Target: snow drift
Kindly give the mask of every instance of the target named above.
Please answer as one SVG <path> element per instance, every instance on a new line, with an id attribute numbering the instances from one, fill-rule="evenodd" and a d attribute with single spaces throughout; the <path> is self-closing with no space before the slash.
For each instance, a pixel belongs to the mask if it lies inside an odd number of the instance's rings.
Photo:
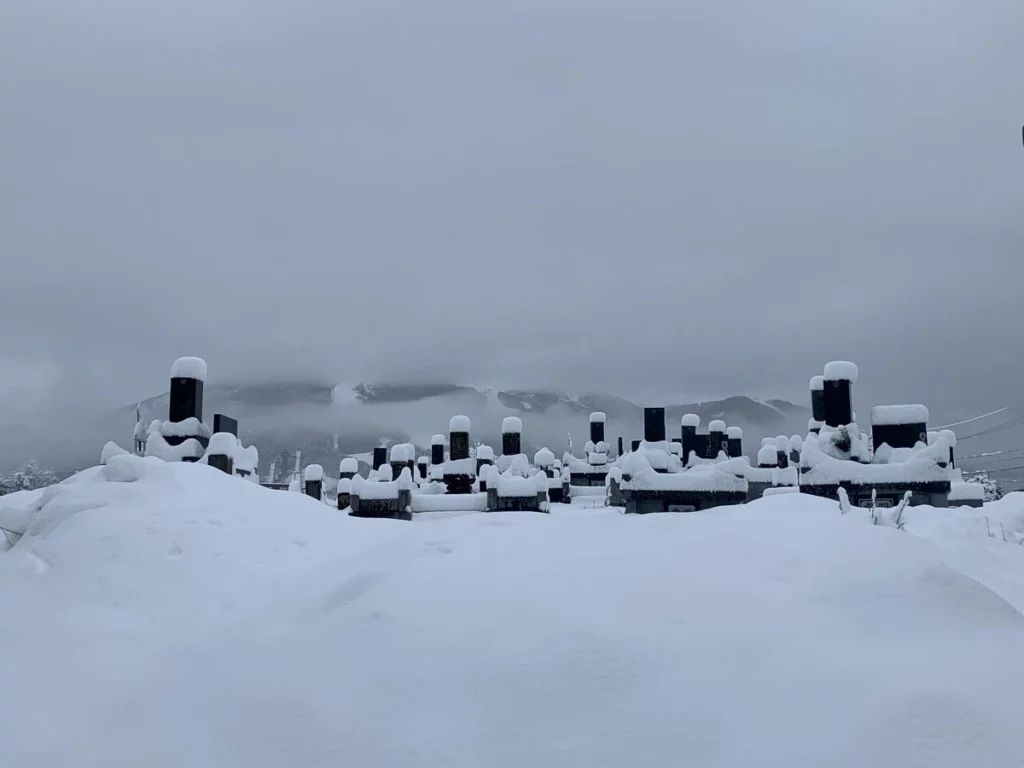
<path id="1" fill-rule="evenodd" d="M 203 465 L 167 464 L 152 458 L 113 455 L 106 463 L 45 491 L 0 500 L 0 524 L 19 525 L 25 535 L 0 560 L 0 650 L 5 658 L 2 763 L 14 766 L 424 766 L 803 766 L 1010 765 L 1019 760 L 1019 705 L 1024 677 L 1016 660 L 1024 641 L 1024 508 L 1018 493 L 982 510 L 909 509 L 907 531 L 872 525 L 867 512 L 840 513 L 834 503 L 793 493 L 700 513 L 640 516 L 552 505 L 552 514 L 428 512 L 409 522 L 349 518 L 305 496 L 263 489 Z"/>

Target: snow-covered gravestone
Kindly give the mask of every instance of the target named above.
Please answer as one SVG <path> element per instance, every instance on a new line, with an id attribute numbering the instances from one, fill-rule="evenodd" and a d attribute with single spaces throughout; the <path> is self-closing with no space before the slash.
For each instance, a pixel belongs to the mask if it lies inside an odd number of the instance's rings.
<path id="1" fill-rule="evenodd" d="M 688 463 L 691 452 L 695 452 L 698 457 L 703 457 L 698 445 L 697 436 L 697 430 L 700 424 L 700 417 L 696 414 L 689 413 L 682 416 L 681 421 L 681 433 L 682 455 L 681 459 L 684 466 Z"/>
<path id="2" fill-rule="evenodd" d="M 944 438 L 949 446 L 949 465 L 951 468 L 955 468 L 955 462 L 954 451 L 957 441 L 957 436 L 953 430 L 945 429 L 940 431 L 940 437 Z"/>
<path id="3" fill-rule="evenodd" d="M 605 429 L 607 417 L 605 413 L 601 412 L 592 412 L 589 417 L 590 429 L 590 441 L 596 446 L 600 443 L 605 442 Z"/>
<path id="4" fill-rule="evenodd" d="M 445 463 L 444 480 L 449 494 L 467 494 L 472 492 L 472 485 L 475 478 L 475 462 L 470 456 L 470 437 L 471 423 L 469 417 L 459 414 L 451 419 L 449 425 L 449 461 Z"/>
<path id="5" fill-rule="evenodd" d="M 808 431 L 814 433 L 819 433 L 821 426 L 825 424 L 824 376 L 819 375 L 811 378 L 809 382 L 812 415 L 808 425 Z"/>
<path id="6" fill-rule="evenodd" d="M 933 443 L 927 428 L 929 413 L 926 406 L 919 404 L 910 404 L 906 405 L 883 405 L 872 408 L 870 416 L 872 432 L 872 444 L 876 450 L 885 443 L 891 448 L 914 448 L 917 442 Z"/>
<path id="7" fill-rule="evenodd" d="M 238 421 L 231 417 L 221 414 L 214 414 L 213 423 L 213 433 L 224 432 L 238 436 Z"/>
<path id="8" fill-rule="evenodd" d="M 383 446 L 374 447 L 373 454 L 373 463 L 372 467 L 373 471 L 378 471 L 381 467 L 387 463 L 387 448 Z"/>
<path id="9" fill-rule="evenodd" d="M 487 445 L 481 445 L 477 447 L 476 454 L 476 468 L 478 477 L 483 466 L 494 464 L 494 449 Z"/>
<path id="10" fill-rule="evenodd" d="M 169 452 L 184 461 L 197 462 L 202 456 L 209 442 L 210 430 L 202 422 L 204 385 L 207 374 L 206 361 L 196 357 L 184 357 L 176 360 L 172 366 L 169 398 L 168 421 L 162 424 L 160 432 L 164 442 L 171 447 L 184 446 L 180 451 Z"/>
<path id="11" fill-rule="evenodd" d="M 502 425 L 502 452 L 503 456 L 514 456 L 522 453 L 521 446 L 521 436 L 523 427 L 522 420 L 518 417 L 513 417 L 504 418 Z"/>
<path id="12" fill-rule="evenodd" d="M 720 452 L 728 450 L 726 439 L 726 426 L 724 421 L 715 419 L 709 423 L 708 444 L 707 458 L 712 459 L 717 459 Z"/>
<path id="13" fill-rule="evenodd" d="M 312 464 L 307 466 L 304 472 L 304 491 L 306 495 L 318 500 L 322 500 L 324 474 L 322 466 L 318 464 Z"/>
<path id="14" fill-rule="evenodd" d="M 803 446 L 803 439 L 798 435 L 794 435 L 790 437 L 790 463 L 795 466 L 799 466 L 801 461 L 801 454 Z"/>
<path id="15" fill-rule="evenodd" d="M 234 464 L 238 449 L 238 440 L 233 434 L 226 432 L 217 432 L 212 435 L 204 457 L 207 464 L 228 474 L 234 474 Z"/>
<path id="16" fill-rule="evenodd" d="M 789 438 L 783 435 L 781 435 L 775 438 L 775 447 L 777 454 L 777 467 L 784 469 L 789 466 L 790 458 L 790 447 Z"/>
<path id="17" fill-rule="evenodd" d="M 401 475 L 402 470 L 408 466 L 410 462 L 414 460 L 415 456 L 415 452 L 413 447 L 407 444 L 396 444 L 391 447 L 390 456 L 390 462 L 393 477 L 397 477 Z"/>
<path id="18" fill-rule="evenodd" d="M 420 480 L 425 480 L 427 479 L 430 460 L 427 456 L 420 456 L 417 460 L 418 475 Z"/>
<path id="19" fill-rule="evenodd" d="M 730 458 L 737 458 L 742 456 L 742 442 L 743 432 L 741 428 L 737 426 L 733 426 L 726 429 L 727 453 Z"/>
<path id="20" fill-rule="evenodd" d="M 857 365 L 848 361 L 832 361 L 825 365 L 823 386 L 824 420 L 829 427 L 837 428 L 854 422 L 852 403 L 852 386 L 856 381 L 858 373 Z"/>
<path id="21" fill-rule="evenodd" d="M 430 464 L 433 466 L 439 466 L 444 464 L 445 459 L 444 455 L 445 443 L 445 436 L 440 434 L 434 434 L 431 440 L 431 451 Z"/>
<path id="22" fill-rule="evenodd" d="M 351 480 L 359 471 L 359 464 L 357 459 L 353 457 L 347 457 L 341 460 L 339 467 L 339 478 Z"/>
<path id="23" fill-rule="evenodd" d="M 759 468 L 774 468 L 778 466 L 778 453 L 775 444 L 764 445 L 759 449 L 757 457 Z"/>

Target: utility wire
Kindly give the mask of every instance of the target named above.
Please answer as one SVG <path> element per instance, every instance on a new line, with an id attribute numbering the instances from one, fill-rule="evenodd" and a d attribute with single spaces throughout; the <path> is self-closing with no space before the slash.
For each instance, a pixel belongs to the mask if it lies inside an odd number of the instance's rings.
<path id="1" fill-rule="evenodd" d="M 949 429 L 950 428 L 978 421 L 1003 412 L 1010 409 L 1008 405 L 1004 407 L 988 413 L 961 421 L 934 428 L 937 430 Z"/>

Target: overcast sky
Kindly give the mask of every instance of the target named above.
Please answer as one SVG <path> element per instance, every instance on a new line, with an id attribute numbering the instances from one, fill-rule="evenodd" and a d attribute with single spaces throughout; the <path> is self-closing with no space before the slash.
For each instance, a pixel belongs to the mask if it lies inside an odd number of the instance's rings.
<path id="1" fill-rule="evenodd" d="M 665 0 L 265 1 L 7 0 L 0 10 L 0 410 L 129 400 L 162 391 L 175 356 L 207 357 L 211 381 L 308 375 L 323 380 L 449 379 L 469 384 L 609 391 L 650 401 L 746 393 L 806 400 L 806 380 L 832 358 L 853 358 L 861 367 L 860 390 L 881 400 L 1002 404 L 1020 402 L 1024 258 L 1024 4 L 1018 0 L 861 0 L 857 3 Z"/>

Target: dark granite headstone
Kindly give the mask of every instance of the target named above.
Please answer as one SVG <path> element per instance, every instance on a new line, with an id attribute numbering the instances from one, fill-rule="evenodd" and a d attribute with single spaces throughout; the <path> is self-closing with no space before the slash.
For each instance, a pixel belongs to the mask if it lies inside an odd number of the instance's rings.
<path id="1" fill-rule="evenodd" d="M 387 447 L 374 447 L 373 454 L 373 470 L 375 471 L 380 469 L 380 467 L 387 463 Z"/>
<path id="2" fill-rule="evenodd" d="M 632 441 L 631 442 L 631 448 L 634 452 L 638 450 L 641 442 L 640 440 L 634 440 Z"/>
<path id="3" fill-rule="evenodd" d="M 597 443 L 605 441 L 605 422 L 601 421 L 590 421 L 590 440 L 596 445 Z"/>
<path id="4" fill-rule="evenodd" d="M 883 444 L 887 444 L 892 448 L 913 448 L 918 441 L 927 442 L 927 425 L 922 423 L 872 425 L 872 443 L 876 450 Z"/>
<path id="5" fill-rule="evenodd" d="M 620 435 L 617 440 L 618 456 L 622 456 L 624 452 L 623 449 L 623 439 Z"/>
<path id="6" fill-rule="evenodd" d="M 742 456 L 742 438 L 727 438 L 727 455 L 731 458 L 737 458 Z"/>
<path id="7" fill-rule="evenodd" d="M 785 451 L 778 450 L 777 453 L 777 466 L 781 469 L 788 468 L 789 464 L 789 454 Z"/>
<path id="8" fill-rule="evenodd" d="M 506 432 L 502 434 L 502 454 L 506 456 L 513 456 L 522 453 L 521 448 L 521 433 L 517 432 Z"/>
<path id="9" fill-rule="evenodd" d="M 852 398 L 852 389 L 850 380 L 825 379 L 823 392 L 825 424 L 835 428 L 849 424 L 853 421 Z"/>
<path id="10" fill-rule="evenodd" d="M 238 421 L 231 417 L 221 414 L 214 414 L 213 425 L 213 433 L 226 432 L 238 437 Z"/>
<path id="11" fill-rule="evenodd" d="M 681 429 L 682 459 L 684 465 L 688 462 L 690 452 L 696 452 L 698 457 L 702 457 L 702 453 L 698 450 L 696 438 L 697 426 L 682 425 Z"/>
<path id="12" fill-rule="evenodd" d="M 451 432 L 449 436 L 450 453 L 450 457 L 452 461 L 460 460 L 469 458 L 470 451 L 469 440 L 469 432 Z"/>
<path id="13" fill-rule="evenodd" d="M 304 487 L 305 495 L 309 496 L 318 500 L 322 499 L 322 488 L 323 484 L 322 480 L 305 480 Z"/>
<path id="14" fill-rule="evenodd" d="M 171 379 L 170 387 L 168 420 L 172 422 L 181 422 L 193 417 L 202 422 L 204 382 L 195 379 L 178 377 Z"/>
<path id="15" fill-rule="evenodd" d="M 444 463 L 444 444 L 435 444 L 431 446 L 431 456 L 430 463 L 436 466 Z"/>
<path id="16" fill-rule="evenodd" d="M 233 474 L 233 462 L 230 456 L 223 455 L 209 455 L 207 459 L 209 466 L 214 467 L 228 474 Z"/>
<path id="17" fill-rule="evenodd" d="M 666 437 L 665 416 L 665 409 L 662 407 L 644 407 L 644 440 L 650 443 L 665 441 Z"/>
<path id="18" fill-rule="evenodd" d="M 812 416 L 813 420 L 825 422 L 825 412 L 824 391 L 821 389 L 812 389 L 810 393 L 811 394 Z"/>

